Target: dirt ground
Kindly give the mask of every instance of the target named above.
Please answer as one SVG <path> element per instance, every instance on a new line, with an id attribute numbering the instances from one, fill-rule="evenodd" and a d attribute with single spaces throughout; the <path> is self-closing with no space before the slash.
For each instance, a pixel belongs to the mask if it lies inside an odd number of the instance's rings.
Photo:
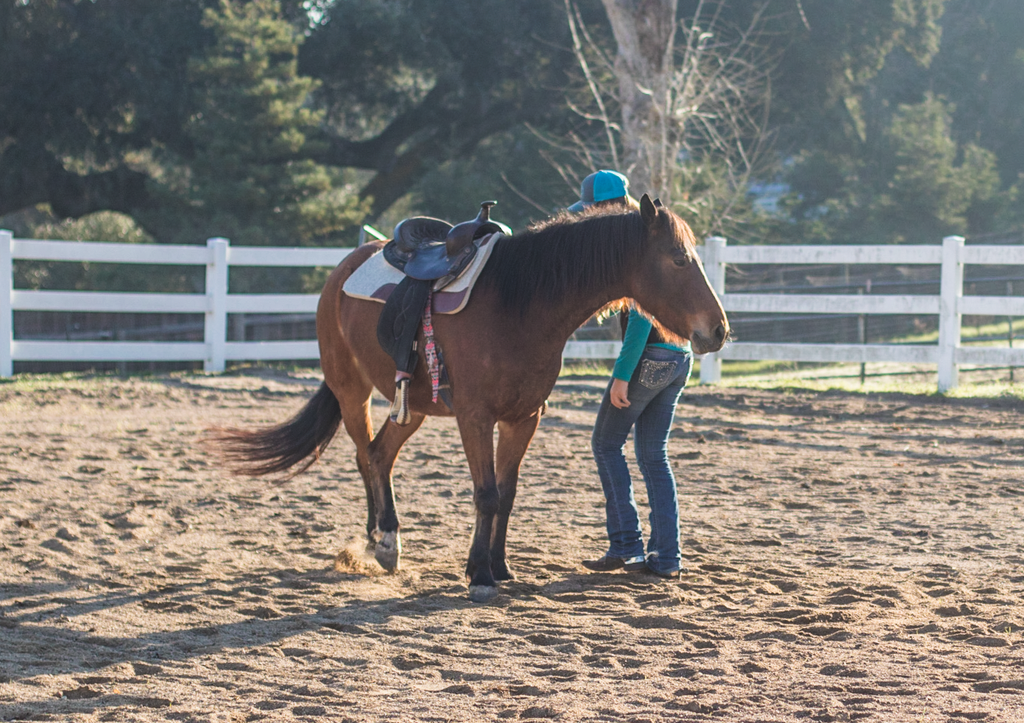
<path id="1" fill-rule="evenodd" d="M 121 721 L 477 721 L 535 719 L 566 721 L 1024 721 L 1024 434 L 1021 401 L 696 387 L 685 392 L 669 445 L 680 487 L 685 574 L 676 582 L 637 573 L 590 574 L 577 563 L 604 551 L 603 501 L 588 442 L 603 383 L 594 378 L 561 381 L 526 461 L 510 531 L 509 554 L 518 576 L 491 604 L 471 604 L 462 574 L 472 526 L 471 488 L 455 425 L 451 420 L 429 420 L 401 456 L 395 478 L 405 546 L 401 571 L 387 575 L 363 556 L 364 495 L 347 438 L 339 437 L 321 463 L 285 485 L 227 475 L 197 442 L 204 426 L 278 423 L 298 409 L 319 381 L 311 374 L 249 374 L 141 379 L 26 378 L 0 385 L 0 720 Z"/>

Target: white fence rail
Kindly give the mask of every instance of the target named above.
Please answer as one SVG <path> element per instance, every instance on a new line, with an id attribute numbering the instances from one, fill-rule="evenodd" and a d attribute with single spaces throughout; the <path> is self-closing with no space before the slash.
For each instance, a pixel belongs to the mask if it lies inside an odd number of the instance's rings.
<path id="1" fill-rule="evenodd" d="M 348 248 L 232 248 L 225 238 L 208 239 L 206 246 L 143 245 L 13 239 L 10 232 L 0 230 L 0 378 L 13 374 L 13 361 L 202 361 L 208 371 L 223 371 L 228 360 L 318 359 L 319 353 L 316 341 L 252 342 L 227 342 L 227 315 L 234 313 L 316 313 L 318 294 L 228 294 L 228 271 L 231 266 L 298 267 L 335 266 L 352 250 Z M 13 285 L 13 260 L 37 260 L 147 264 L 202 265 L 206 267 L 205 294 L 192 294 L 44 291 L 14 290 Z M 14 310 L 97 312 L 163 313 L 205 314 L 204 342 L 87 342 L 15 340 L 12 335 Z"/>
<path id="2" fill-rule="evenodd" d="M 961 315 L 1021 316 L 1024 312 L 1024 297 L 963 296 L 963 269 L 966 264 L 1024 266 L 1024 247 L 992 246 L 965 246 L 963 237 L 947 237 L 941 246 L 810 246 L 728 247 L 724 239 L 709 238 L 701 254 L 709 280 L 721 297 L 726 312 L 939 315 L 938 345 L 745 343 L 730 343 L 721 352 L 705 356 L 701 361 L 701 382 L 714 383 L 721 378 L 721 360 L 772 360 L 814 362 L 892 362 L 937 364 L 939 391 L 946 391 L 957 386 L 959 364 L 1009 365 L 1024 365 L 1024 348 L 997 347 L 965 348 L 961 346 Z M 729 294 L 725 286 L 725 264 L 810 264 L 941 265 L 940 295 L 831 295 Z"/>
<path id="3" fill-rule="evenodd" d="M 239 313 L 315 313 L 317 294 L 228 294 L 228 269 L 233 266 L 309 267 L 337 265 L 352 249 L 345 248 L 232 248 L 226 239 L 209 239 L 206 246 L 139 245 L 14 239 L 9 231 L 0 231 L 0 377 L 11 377 L 15 361 L 202 361 L 208 371 L 222 371 L 227 361 L 244 360 L 318 359 L 316 341 L 227 342 L 227 315 Z M 893 362 L 937 364 L 939 390 L 955 388 L 959 364 L 1024 365 L 1024 348 L 963 348 L 960 344 L 962 315 L 1024 316 L 1024 297 L 963 296 L 964 264 L 1024 265 L 1024 247 L 965 246 L 961 237 L 948 237 L 941 246 L 811 246 L 729 247 L 723 238 L 709 238 L 701 253 L 708 277 L 728 312 L 939 315 L 938 345 L 735 343 L 701 361 L 701 381 L 708 384 L 720 380 L 722 360 L 779 360 L 817 362 Z M 729 294 L 725 286 L 725 264 L 928 264 L 941 266 L 941 294 L 876 296 L 834 295 Z M 199 265 L 206 266 L 205 294 L 41 291 L 13 289 L 13 261 L 38 260 L 148 264 Z M 17 310 L 96 312 L 188 313 L 205 315 L 204 342 L 82 342 L 17 340 L 13 338 L 13 312 Z M 618 355 L 619 341 L 569 341 L 562 356 L 573 359 L 609 359 Z"/>

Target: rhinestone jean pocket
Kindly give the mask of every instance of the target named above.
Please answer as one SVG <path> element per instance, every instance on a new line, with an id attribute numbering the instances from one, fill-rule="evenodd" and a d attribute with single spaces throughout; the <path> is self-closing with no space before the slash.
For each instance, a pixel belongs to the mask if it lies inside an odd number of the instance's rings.
<path id="1" fill-rule="evenodd" d="M 648 359 L 644 359 L 641 363 L 640 375 L 639 380 L 641 384 L 649 389 L 657 389 L 664 386 L 670 382 L 677 367 L 678 362 L 674 361 L 657 361 Z"/>

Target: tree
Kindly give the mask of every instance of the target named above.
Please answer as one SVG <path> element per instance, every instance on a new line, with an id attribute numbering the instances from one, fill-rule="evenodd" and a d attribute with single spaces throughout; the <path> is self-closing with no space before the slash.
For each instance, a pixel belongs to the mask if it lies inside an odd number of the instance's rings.
<path id="1" fill-rule="evenodd" d="M 890 227 L 903 238 L 915 235 L 936 240 L 950 233 L 966 233 L 969 229 L 968 214 L 977 207 L 991 205 L 1000 190 L 995 154 L 973 143 L 958 145 L 952 136 L 952 117 L 956 107 L 943 99 L 928 93 L 920 104 L 899 106 L 887 133 L 894 163 L 890 184 L 891 207 L 886 209 L 885 219 Z"/>
<path id="2" fill-rule="evenodd" d="M 470 159 L 484 139 L 511 132 L 527 123 L 546 125 L 564 115 L 562 96 L 574 58 L 565 51 L 567 30 L 558 8 L 547 0 L 522 0 L 513 4 L 502 0 L 401 0 L 393 1 L 337 0 L 324 6 L 324 15 L 301 50 L 300 71 L 323 82 L 316 94 L 318 104 L 327 111 L 326 150 L 315 158 L 325 164 L 362 169 L 373 174 L 359 194 L 372 200 L 372 217 L 382 213 L 440 165 Z"/>
<path id="3" fill-rule="evenodd" d="M 735 226 L 748 194 L 748 184 L 766 157 L 770 62 L 761 38 L 765 25 L 767 3 L 757 3 L 748 12 L 732 13 L 727 3 L 713 0 L 679 3 L 675 0 L 602 0 L 614 39 L 614 54 L 590 33 L 574 5 L 565 2 L 578 60 L 592 103 L 576 105 L 581 118 L 597 128 L 577 143 L 588 165 L 615 165 L 628 175 L 635 192 L 651 192 L 686 215 L 701 233 L 720 232 L 724 225 Z"/>
<path id="4" fill-rule="evenodd" d="M 1000 187 L 995 154 L 975 144 L 958 144 L 952 135 L 953 105 L 943 98 L 928 94 L 921 103 L 899 105 L 882 135 L 872 139 L 872 152 L 862 157 L 842 157 L 832 161 L 843 165 L 830 191 L 811 212 L 804 212 L 804 233 L 822 240 L 885 243 L 933 243 L 947 235 L 983 230 L 977 222 L 987 211 L 991 212 L 1005 199 Z M 793 174 L 801 187 L 812 181 L 801 179 L 799 174 L 809 169 L 813 180 L 825 175 L 818 165 L 829 162 L 805 157 Z"/>
<path id="5" fill-rule="evenodd" d="M 952 133 L 959 143 L 975 142 L 991 150 L 996 155 L 1003 187 L 1015 184 L 1024 172 L 1024 4 L 1015 0 L 948 0 L 947 10 L 942 20 L 943 33 L 941 47 L 932 64 L 932 89 L 956 103 L 956 110 L 953 116 Z"/>
<path id="6" fill-rule="evenodd" d="M 681 137 L 674 126 L 676 105 L 673 97 L 675 69 L 675 44 L 677 0 L 602 0 L 617 44 L 614 66 L 622 121 L 621 143 L 622 153 L 621 166 L 636 188 L 652 191 L 667 203 L 672 189 L 671 179 Z"/>
<path id="7" fill-rule="evenodd" d="M 359 222 L 366 209 L 341 182 L 341 176 L 309 158 L 320 148 L 309 137 L 317 133 L 324 113 L 308 108 L 308 98 L 317 81 L 297 74 L 297 56 L 302 37 L 282 16 L 278 0 L 255 0 L 245 3 L 234 0 L 221 0 L 218 9 L 206 9 L 202 25 L 215 33 L 212 49 L 189 63 L 189 73 L 196 97 L 195 112 L 184 129 L 193 150 L 183 162 L 184 168 L 161 188 L 165 209 L 178 210 L 184 202 L 191 208 L 186 227 L 214 229 L 236 242 L 246 244 L 280 243 L 286 239 L 306 245 Z"/>
<path id="8" fill-rule="evenodd" d="M 130 215 L 156 240 L 198 242 L 214 233 L 253 243 L 316 243 L 355 236 L 343 226 L 365 216 L 387 225 L 403 214 L 425 213 L 455 219 L 470 215 L 483 196 L 499 197 L 501 219 L 521 224 L 568 202 L 582 175 L 600 165 L 626 169 L 637 192 L 654 191 L 685 215 L 700 234 L 723 232 L 733 238 L 829 239 L 921 240 L 947 228 L 978 235 L 1021 227 L 1024 211 L 1015 199 L 1024 165 L 1024 4 L 1017 0 L 771 0 L 771 4 L 699 0 L 582 0 L 569 7 L 546 0 L 231 0 L 0 0 L 0 214 L 48 206 L 59 220 L 111 209 Z M 756 210 L 756 189 L 786 184 L 790 192 L 775 216 Z M 951 186 L 934 169 L 954 174 Z"/>
<path id="9" fill-rule="evenodd" d="M 133 215 L 156 208 L 146 184 L 152 172 L 138 155 L 155 147 L 185 153 L 189 144 L 182 131 L 189 114 L 188 57 L 208 41 L 200 22 L 205 1 L 187 0 L 170 4 L 154 0 L 31 0 L 1 0 L 0 5 L 0 128 L 0 215 L 46 202 L 59 217 L 77 217 L 98 210 L 116 210 Z"/>
<path id="10" fill-rule="evenodd" d="M 1020 126 L 1012 90 L 1024 86 L 1024 67 L 1011 62 L 1024 28 L 1024 9 L 1012 0 L 978 3 L 973 0 L 869 0 L 840 4 L 803 0 L 808 25 L 793 28 L 793 41 L 783 54 L 776 91 L 775 116 L 780 123 L 780 145 L 789 155 L 785 179 L 792 190 L 782 205 L 789 218 L 775 229 L 781 238 L 846 242 L 935 242 L 948 233 L 976 234 L 990 232 L 1013 225 L 1014 182 L 1021 168 L 1008 165 L 1007 141 Z"/>
<path id="11" fill-rule="evenodd" d="M 201 239 L 225 230 L 210 227 L 210 208 L 201 197 L 215 185 L 210 174 L 223 147 L 212 142 L 212 134 L 230 140 L 228 105 L 234 102 L 226 87 L 214 92 L 216 69 L 197 70 L 218 41 L 215 26 L 203 23 L 204 11 L 222 7 L 214 0 L 184 0 L 171 4 L 155 0 L 0 0 L 0 149 L 0 215 L 47 203 L 58 217 L 76 217 L 105 208 L 134 216 L 157 239 Z M 275 22 L 290 22 L 297 40 L 303 36 L 293 89 L 312 79 L 303 103 L 285 102 L 295 121 L 281 119 L 281 127 L 298 128 L 304 139 L 292 158 L 251 155 L 238 147 L 248 129 L 237 104 L 234 159 L 268 167 L 280 162 L 287 176 L 306 185 L 300 196 L 306 205 L 323 187 L 323 168 L 336 192 L 357 190 L 376 216 L 414 188 L 427 174 L 448 163 L 468 163 L 482 141 L 562 113 L 557 101 L 571 57 L 558 41 L 567 32 L 547 0 L 529 0 L 514 6 L 495 0 L 413 0 L 316 3 L 282 0 Z M 198 116 L 213 102 L 225 112 L 213 126 Z M 237 197 L 244 174 L 240 170 L 232 182 Z M 253 12 L 268 13 L 267 7 L 256 2 Z M 323 217 L 317 224 L 331 226 L 335 222 Z"/>

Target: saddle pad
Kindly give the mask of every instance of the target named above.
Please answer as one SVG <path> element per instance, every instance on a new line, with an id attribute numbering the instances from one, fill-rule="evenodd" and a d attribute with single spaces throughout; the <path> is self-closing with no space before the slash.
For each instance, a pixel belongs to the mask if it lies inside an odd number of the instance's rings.
<path id="1" fill-rule="evenodd" d="M 387 261 L 379 250 L 361 265 L 344 284 L 343 291 L 349 296 L 383 303 L 387 300 L 393 290 L 406 276 Z M 485 265 L 496 242 L 503 234 L 493 233 L 478 240 L 479 249 L 474 258 L 460 276 L 442 289 L 438 290 L 435 285 L 432 307 L 433 313 L 454 314 L 461 310 L 468 302 L 472 288 Z"/>

